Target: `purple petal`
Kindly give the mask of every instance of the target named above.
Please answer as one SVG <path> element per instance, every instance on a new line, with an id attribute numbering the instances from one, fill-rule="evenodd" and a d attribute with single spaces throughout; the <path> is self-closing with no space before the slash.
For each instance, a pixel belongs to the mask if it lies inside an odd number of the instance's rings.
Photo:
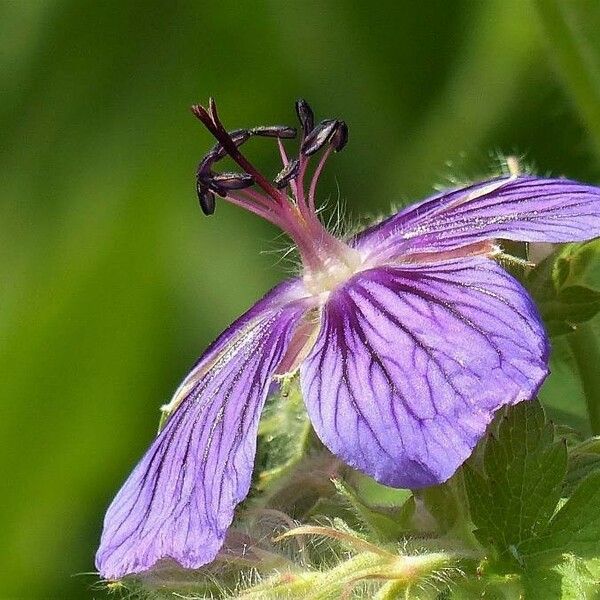
<path id="1" fill-rule="evenodd" d="M 236 505 L 247 496 L 254 461 L 258 420 L 272 376 L 283 356 L 296 325 L 306 309 L 306 302 L 300 298 L 300 285 L 292 282 L 277 287 L 224 333 L 209 349 L 176 393 L 176 406 L 165 426 L 123 486 L 107 511 L 101 543 L 96 558 L 97 567 L 104 578 L 115 579 L 149 569 L 161 558 L 170 558 L 187 568 L 197 568 L 213 560 L 222 544 Z"/>
<path id="2" fill-rule="evenodd" d="M 501 178 L 482 182 L 462 189 L 445 192 L 408 208 L 359 234 L 354 241 L 355 246 L 367 253 L 386 258 L 412 253 L 449 251 L 466 245 L 497 238 L 520 241 L 553 242 L 581 241 L 600 236 L 600 188 L 562 179 L 545 179 L 527 176 L 517 178 Z"/>
<path id="3" fill-rule="evenodd" d="M 440 483 L 449 478 L 469 455 L 498 407 L 532 398 L 547 374 L 548 350 L 546 336 L 532 302 L 521 285 L 493 261 L 480 257 L 424 265 L 388 266 L 361 272 L 332 293 L 323 311 L 321 332 L 301 371 L 301 384 L 308 411 L 319 438 L 341 459 L 387 485 L 414 488 Z"/>

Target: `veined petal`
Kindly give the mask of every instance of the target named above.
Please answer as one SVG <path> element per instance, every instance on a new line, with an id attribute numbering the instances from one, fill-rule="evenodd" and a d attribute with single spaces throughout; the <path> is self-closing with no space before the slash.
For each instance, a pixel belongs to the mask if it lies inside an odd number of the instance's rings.
<path id="1" fill-rule="evenodd" d="M 277 287 L 239 320 L 212 345 L 177 392 L 180 396 L 167 423 L 114 499 L 106 514 L 103 534 L 95 562 L 101 575 L 110 580 L 150 569 L 159 559 L 170 558 L 187 568 L 197 568 L 213 560 L 220 548 L 233 517 L 234 508 L 248 493 L 254 459 L 259 415 L 267 395 L 270 381 L 285 352 L 296 325 L 306 310 L 306 301 L 300 297 L 299 286 L 292 282 Z"/>
<path id="2" fill-rule="evenodd" d="M 293 278 L 282 282 L 272 289 L 216 338 L 208 347 L 192 367 L 189 373 L 181 383 L 168 404 L 162 407 L 163 412 L 170 414 L 189 393 L 199 380 L 212 366 L 222 353 L 242 339 L 246 333 L 248 326 L 265 318 L 271 313 L 278 310 L 285 305 L 306 298 L 306 291 L 299 278 Z"/>
<path id="3" fill-rule="evenodd" d="M 479 256 L 425 265 L 387 266 L 361 272 L 331 294 L 323 311 L 321 332 L 301 371 L 301 385 L 309 414 L 319 438 L 340 458 L 386 485 L 415 488 L 444 482 L 470 454 L 498 407 L 532 398 L 547 374 L 548 349 L 546 336 L 534 305 L 520 284 L 493 261 Z"/>
<path id="4" fill-rule="evenodd" d="M 359 234 L 353 242 L 357 249 L 381 258 L 392 258 L 404 254 L 444 252 L 482 241 L 498 238 L 519 241 L 542 242 L 565 242 L 585 240 L 600 236 L 600 188 L 562 179 L 546 179 L 529 176 L 515 178 L 505 177 L 482 182 L 468 187 L 439 194 L 416 205 L 411 206 Z"/>

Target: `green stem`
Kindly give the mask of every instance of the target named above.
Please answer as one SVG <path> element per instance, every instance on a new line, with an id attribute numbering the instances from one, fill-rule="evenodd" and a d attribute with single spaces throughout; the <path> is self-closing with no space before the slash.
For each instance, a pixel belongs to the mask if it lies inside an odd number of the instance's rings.
<path id="1" fill-rule="evenodd" d="M 575 331 L 567 336 L 568 342 L 575 359 L 586 400 L 588 415 L 593 435 L 600 435 L 600 346 L 597 335 L 591 323 L 581 323 Z"/>
<path id="2" fill-rule="evenodd" d="M 594 54 L 580 28 L 575 27 L 574 20 L 569 18 L 569 11 L 583 10 L 577 3 L 567 3 L 560 0 L 534 0 L 538 13 L 546 34 L 551 44 L 562 75 L 584 119 L 599 157 L 600 155 L 600 67 L 594 59 Z M 579 24 L 584 24 L 586 19 L 579 19 Z"/>

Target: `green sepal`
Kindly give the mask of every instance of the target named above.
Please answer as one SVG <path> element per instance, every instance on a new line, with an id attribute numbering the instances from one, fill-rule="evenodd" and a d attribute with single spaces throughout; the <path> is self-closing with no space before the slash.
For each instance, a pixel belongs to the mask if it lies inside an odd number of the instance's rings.
<path id="1" fill-rule="evenodd" d="M 600 238 L 592 241 L 564 245 L 556 250 L 527 275 L 526 284 L 538 307 L 548 330 L 551 335 L 558 335 L 568 333 L 574 330 L 577 324 L 586 322 L 595 316 L 600 310 Z"/>
<path id="2" fill-rule="evenodd" d="M 297 376 L 291 376 L 280 379 L 278 390 L 268 398 L 260 421 L 258 435 L 259 439 L 255 471 L 258 475 L 257 486 L 261 489 L 269 485 L 271 481 L 276 479 L 287 469 L 307 454 L 310 446 L 312 431 L 306 414 Z"/>
<path id="3" fill-rule="evenodd" d="M 443 535 L 450 532 L 461 537 L 461 533 L 472 530 L 472 523 L 468 507 L 468 501 L 462 468 L 455 475 L 443 484 L 422 489 L 415 493 L 417 497 L 421 499 L 427 511 L 435 520 L 437 533 Z"/>
<path id="4" fill-rule="evenodd" d="M 591 473 L 600 469 L 600 436 L 595 436 L 579 444 L 571 449 L 569 453 L 567 474 L 566 475 L 563 490 L 563 494 L 569 497 L 579 483 Z"/>
<path id="5" fill-rule="evenodd" d="M 375 540 L 387 542 L 400 540 L 409 529 L 409 524 L 415 508 L 414 499 L 410 490 L 394 490 L 405 494 L 397 494 L 405 500 L 400 504 L 396 506 L 369 505 L 350 485 L 340 480 L 335 480 L 334 484 L 339 495 L 354 515 L 361 525 Z"/>

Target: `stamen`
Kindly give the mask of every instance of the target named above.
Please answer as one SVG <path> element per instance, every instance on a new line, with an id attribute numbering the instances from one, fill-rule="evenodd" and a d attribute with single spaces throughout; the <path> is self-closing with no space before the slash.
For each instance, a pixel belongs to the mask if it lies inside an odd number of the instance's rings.
<path id="1" fill-rule="evenodd" d="M 315 209 L 315 205 L 316 187 L 320 176 L 326 162 L 330 155 L 332 150 L 332 146 L 329 146 L 323 154 L 314 172 L 312 177 L 311 182 L 309 189 L 308 199 L 309 209 L 314 212 Z"/>
<path id="2" fill-rule="evenodd" d="M 335 152 L 339 152 L 344 148 L 347 143 L 348 139 L 348 127 L 345 121 L 340 120 L 337 127 L 335 131 L 332 135 L 330 140 Z"/>
<path id="3" fill-rule="evenodd" d="M 274 126 L 263 126 L 255 127 L 250 130 L 250 134 L 265 137 L 273 137 L 283 139 L 292 139 L 296 137 L 297 133 L 296 128 L 280 125 Z"/>
<path id="4" fill-rule="evenodd" d="M 314 126 L 314 114 L 309 104 L 303 99 L 297 99 L 295 106 L 298 118 L 302 126 L 304 133 L 304 138 L 313 130 Z"/>
<path id="5" fill-rule="evenodd" d="M 208 216 L 213 214 L 215 209 L 215 197 L 213 193 L 205 187 L 198 182 L 197 185 L 197 192 L 200 206 L 204 214 Z"/>
<path id="6" fill-rule="evenodd" d="M 311 133 L 307 135 L 301 147 L 301 153 L 305 156 L 310 156 L 320 150 L 324 145 L 330 141 L 333 134 L 338 126 L 339 122 L 335 120 L 328 119 L 323 121 L 313 129 Z"/>
<path id="7" fill-rule="evenodd" d="M 331 153 L 341 151 L 348 139 L 348 128 L 345 122 L 335 119 L 323 120 L 314 128 L 314 115 L 309 105 L 303 100 L 296 101 L 296 109 L 303 131 L 300 156 L 296 158 L 289 158 L 282 141 L 297 136 L 297 129 L 284 125 L 261 126 L 227 132 L 219 119 L 215 102 L 211 97 L 208 108 L 197 105 L 192 107 L 192 112 L 218 141 L 197 167 L 197 190 L 201 208 L 205 214 L 212 214 L 215 209 L 215 194 L 258 215 L 284 230 L 295 242 L 301 255 L 307 280 L 320 282 L 321 287 L 345 272 L 356 258 L 348 246 L 330 234 L 320 221 L 315 209 L 315 198 L 317 182 L 327 159 Z M 251 137 L 276 138 L 284 167 L 271 182 L 251 164 L 238 148 Z M 243 172 L 214 173 L 213 166 L 227 155 L 243 168 Z M 310 156 L 325 148 L 313 174 L 309 189 L 305 190 L 304 179 Z M 290 185 L 291 199 L 283 190 Z M 264 193 L 252 188 L 255 183 Z"/>
<path id="8" fill-rule="evenodd" d="M 254 183 L 252 176 L 246 173 L 222 173 L 212 176 L 211 181 L 219 187 L 225 190 L 237 190 L 246 188 L 252 186 Z"/>
<path id="9" fill-rule="evenodd" d="M 241 145 L 250 138 L 252 132 L 246 129 L 237 129 L 228 133 L 231 139 L 238 148 Z"/>
<path id="10" fill-rule="evenodd" d="M 210 183 L 213 179 L 214 175 L 212 172 L 212 166 L 218 161 L 226 156 L 226 152 L 220 144 L 217 144 L 203 159 L 199 164 L 196 171 L 199 199 L 201 194 L 201 188 L 210 187 Z M 214 205 L 211 210 L 210 214 L 214 213 Z"/>
<path id="11" fill-rule="evenodd" d="M 299 171 L 299 167 L 300 163 L 298 159 L 291 159 L 287 164 L 274 179 L 274 183 L 278 189 L 283 189 L 289 184 L 291 180 L 296 178 Z"/>
<path id="12" fill-rule="evenodd" d="M 247 141 L 251 136 L 251 131 L 244 129 L 236 129 L 228 132 L 228 134 L 234 144 L 238 147 Z M 211 149 L 210 154 L 214 154 L 217 160 L 219 160 L 228 154 L 225 149 L 219 142 Z"/>
<path id="13" fill-rule="evenodd" d="M 210 173 L 212 165 L 218 160 L 217 155 L 211 151 L 209 154 L 207 154 L 199 164 L 197 168 L 197 177 L 200 177 Z"/>
<path id="14" fill-rule="evenodd" d="M 271 197 L 280 205 L 286 200 L 277 189 L 260 173 L 252 165 L 239 151 L 237 147 L 219 120 L 216 105 L 213 98 L 209 98 L 209 111 L 199 105 L 192 106 L 192 112 L 218 140 L 232 159 L 240 165 L 245 171 L 253 176 L 255 182 Z"/>
<path id="15" fill-rule="evenodd" d="M 270 222 L 281 229 L 286 230 L 285 222 L 268 207 L 261 202 L 257 202 L 255 195 L 256 193 L 247 189 L 232 193 L 227 194 L 227 201 L 233 204 L 245 209 Z"/>
<path id="16" fill-rule="evenodd" d="M 289 161 L 289 158 L 285 149 L 283 142 L 279 138 L 277 141 L 279 151 L 283 166 L 287 165 Z"/>

